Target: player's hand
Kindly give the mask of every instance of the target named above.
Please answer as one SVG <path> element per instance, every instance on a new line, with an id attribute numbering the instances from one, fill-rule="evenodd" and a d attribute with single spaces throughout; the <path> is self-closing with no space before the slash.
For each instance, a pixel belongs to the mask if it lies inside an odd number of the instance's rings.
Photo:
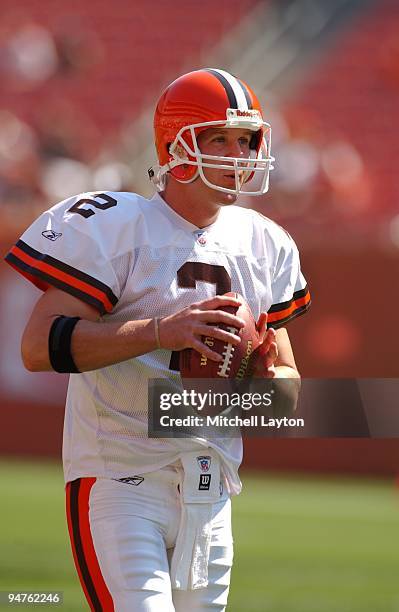
<path id="1" fill-rule="evenodd" d="M 257 323 L 257 327 L 261 340 L 261 344 L 257 350 L 258 357 L 256 363 L 253 376 L 259 378 L 276 378 L 276 373 L 275 365 L 278 355 L 278 351 L 276 339 L 276 333 L 273 328 L 267 329 L 267 314 L 262 312 Z"/>
<path id="2" fill-rule="evenodd" d="M 233 297 L 223 295 L 197 302 L 182 310 L 159 321 L 159 334 L 161 347 L 172 350 L 180 350 L 191 347 L 213 361 L 222 361 L 222 356 L 214 351 L 201 340 L 203 336 L 217 339 L 237 345 L 241 342 L 240 338 L 231 331 L 226 331 L 215 326 L 221 323 L 227 326 L 241 329 L 245 324 L 243 320 L 233 314 L 217 309 L 226 306 L 240 307 L 240 301 Z"/>

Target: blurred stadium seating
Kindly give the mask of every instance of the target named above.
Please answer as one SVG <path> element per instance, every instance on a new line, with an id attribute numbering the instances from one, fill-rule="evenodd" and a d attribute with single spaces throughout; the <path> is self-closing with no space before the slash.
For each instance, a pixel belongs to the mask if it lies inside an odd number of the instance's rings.
<path id="1" fill-rule="evenodd" d="M 305 233 L 307 241 L 318 244 L 336 240 L 356 243 L 366 238 L 375 244 L 398 245 L 398 235 L 393 231 L 391 222 L 398 212 L 399 189 L 396 167 L 398 151 L 395 117 L 399 103 L 399 49 L 397 33 L 399 16 L 397 3 L 391 0 L 373 3 L 357 15 L 351 28 L 345 27 L 335 38 L 329 47 L 312 66 L 312 70 L 304 76 L 294 97 L 287 97 L 281 109 L 283 123 L 276 153 L 281 165 L 286 162 L 273 186 L 272 204 L 281 218 L 293 216 L 297 230 Z M 322 227 L 328 227 L 328 234 L 317 232 Z"/>
<path id="2" fill-rule="evenodd" d="M 396 130 L 399 95 L 399 13 L 396 0 L 356 2 L 356 12 L 334 23 L 328 38 L 323 29 L 303 58 L 301 66 L 283 69 L 284 89 L 271 79 L 270 88 L 262 91 L 262 101 L 273 127 L 274 153 L 277 159 L 269 195 L 242 205 L 252 205 L 287 228 L 298 242 L 314 300 L 313 311 L 293 324 L 291 332 L 301 373 L 310 377 L 398 377 L 396 305 L 398 301 L 399 195 L 396 166 L 399 157 Z M 239 66 L 247 46 L 233 45 L 241 28 L 262 55 L 251 59 L 258 73 L 259 87 L 264 88 L 266 71 L 282 58 L 263 51 L 276 10 L 280 27 L 293 7 L 315 28 L 314 12 L 317 2 L 302 0 L 222 0 L 216 4 L 210 0 L 177 2 L 120 1 L 114 4 L 99 0 L 88 3 L 71 0 L 66 8 L 49 0 L 25 0 L 23 8 L 11 0 L 3 0 L 0 9 L 0 243 L 2 255 L 36 214 L 68 195 L 91 189 L 135 190 L 139 184 L 131 143 L 151 142 L 150 125 L 145 123 L 144 133 L 137 126 L 144 116 L 149 117 L 161 89 L 181 72 L 224 59 L 223 67 Z M 0 394 L 15 413 L 6 437 L 18 426 L 18 401 L 25 420 L 29 412 L 29 402 L 61 405 L 65 386 L 52 374 L 31 375 L 23 371 L 17 341 L 36 293 L 1 264 L 0 337 Z M 226 40 L 235 58 L 225 59 L 221 51 Z M 257 90 L 257 79 L 240 73 Z M 306 37 L 302 31 L 299 58 Z"/>
<path id="3" fill-rule="evenodd" d="M 217 12 L 209 0 L 199 3 L 193 1 L 169 3 L 162 0 L 153 5 L 142 0 L 133 3 L 126 0 L 120 0 L 117 6 L 98 0 L 93 3 L 71 2 L 66 15 L 58 3 L 28 0 L 22 8 L 7 0 L 0 7 L 0 40 L 2 97 L 0 107 L 0 166 L 2 213 L 10 224 L 26 225 L 26 220 L 52 203 L 75 192 L 92 189 L 96 182 L 95 172 L 102 169 L 106 160 L 118 161 L 121 133 L 128 123 L 132 122 L 149 103 L 153 109 L 154 100 L 164 86 L 179 73 L 185 64 L 199 61 L 205 50 L 213 45 L 255 4 L 254 0 L 219 1 Z M 105 174 L 105 179 L 114 184 L 118 167 L 115 163 Z M 131 184 L 130 170 L 125 168 L 126 183 Z"/>

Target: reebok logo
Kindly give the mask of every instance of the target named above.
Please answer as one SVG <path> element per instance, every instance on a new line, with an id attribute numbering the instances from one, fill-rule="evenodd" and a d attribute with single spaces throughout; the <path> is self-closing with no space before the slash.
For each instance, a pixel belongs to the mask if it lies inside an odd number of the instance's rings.
<path id="1" fill-rule="evenodd" d="M 57 240 L 61 235 L 62 237 L 62 233 L 58 233 L 52 230 L 47 230 L 42 232 L 42 235 L 46 238 L 52 241 L 53 241 Z"/>
<path id="2" fill-rule="evenodd" d="M 119 479 L 114 479 L 116 480 L 123 483 L 128 484 L 135 486 L 137 486 L 141 484 L 144 480 L 144 478 L 139 476 L 134 476 L 132 477 L 127 477 Z"/>

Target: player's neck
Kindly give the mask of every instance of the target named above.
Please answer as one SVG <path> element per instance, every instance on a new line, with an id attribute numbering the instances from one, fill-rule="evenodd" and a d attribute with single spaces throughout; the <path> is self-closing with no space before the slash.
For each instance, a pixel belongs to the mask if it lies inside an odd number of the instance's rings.
<path id="1" fill-rule="evenodd" d="M 186 220 L 200 228 L 208 226 L 215 222 L 219 214 L 221 207 L 234 203 L 236 198 L 207 187 L 198 179 L 195 183 L 187 184 L 181 184 L 174 180 L 169 180 L 164 191 L 161 194 L 166 203 L 177 213 Z"/>

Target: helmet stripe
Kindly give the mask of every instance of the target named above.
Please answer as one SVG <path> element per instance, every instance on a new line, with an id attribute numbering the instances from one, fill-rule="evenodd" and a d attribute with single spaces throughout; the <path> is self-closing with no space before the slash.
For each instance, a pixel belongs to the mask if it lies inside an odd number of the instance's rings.
<path id="1" fill-rule="evenodd" d="M 236 106 L 231 106 L 231 108 L 236 108 L 242 110 L 247 110 L 252 108 L 251 99 L 247 90 L 243 85 L 237 78 L 226 71 L 218 69 L 211 69 L 212 74 L 214 74 L 222 83 L 226 88 L 226 84 L 232 89 L 236 102 Z"/>
<path id="2" fill-rule="evenodd" d="M 247 87 L 244 83 L 237 79 L 237 80 L 239 84 L 243 90 L 247 103 L 248 107 L 248 109 L 253 109 L 252 100 L 250 94 L 250 93 Z"/>
<path id="3" fill-rule="evenodd" d="M 238 104 L 236 96 L 233 88 L 230 83 L 219 70 L 213 69 L 204 69 L 208 72 L 215 76 L 223 86 L 225 90 L 228 97 L 229 103 L 230 108 L 238 109 Z"/>

